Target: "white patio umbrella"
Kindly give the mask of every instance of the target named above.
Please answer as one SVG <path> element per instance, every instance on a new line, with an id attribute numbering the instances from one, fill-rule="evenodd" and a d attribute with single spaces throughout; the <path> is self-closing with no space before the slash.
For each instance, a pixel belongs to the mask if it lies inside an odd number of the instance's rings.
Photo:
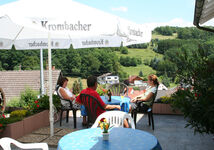
<path id="1" fill-rule="evenodd" d="M 144 26 L 136 24 L 130 21 L 120 18 L 116 16 L 82 4 L 76 2 L 71 0 L 20 0 L 4 5 L 0 6 L 0 10 L 11 18 L 15 23 L 27 26 L 42 27 L 50 31 L 55 31 L 69 34 L 70 38 L 79 38 L 99 36 L 118 36 L 123 38 L 122 40 L 124 45 L 128 45 L 138 43 L 143 43 L 151 41 L 151 30 Z M 74 48 L 76 43 L 73 43 Z"/>
<path id="2" fill-rule="evenodd" d="M 40 27 L 40 28 L 41 29 L 37 28 L 36 29 L 23 26 L 16 24 L 7 16 L 1 16 L 0 19 L 0 29 L 4 29 L 5 30 L 0 30 L 0 49 L 11 49 L 13 44 L 17 50 L 25 50 L 40 49 L 40 63 L 41 69 L 40 73 L 41 79 L 41 84 L 42 94 L 44 94 L 44 90 L 43 63 L 43 58 L 42 49 L 48 49 L 49 74 L 49 81 L 52 81 L 51 58 L 51 48 L 54 49 L 67 49 L 69 48 L 71 44 L 71 40 L 68 34 L 64 33 L 65 34 L 61 34 L 51 33 L 51 40 L 50 37 L 48 39 L 48 35 L 50 35 L 50 32 Z M 93 36 L 95 37 L 84 38 L 80 39 L 80 38 L 73 39 L 75 42 L 76 47 L 86 48 L 89 47 L 119 47 L 121 43 L 121 39 L 119 37 L 113 36 L 115 37 L 107 36 Z M 50 125 L 52 126 L 53 124 L 53 119 L 51 119 L 53 115 L 52 112 L 52 82 L 49 82 L 50 105 Z M 53 127 L 50 129 L 53 130 Z"/>
<path id="3" fill-rule="evenodd" d="M 41 30 L 41 28 L 45 29 L 53 35 L 52 40 L 59 38 L 56 35 L 60 34 L 59 39 L 64 40 L 61 34 L 70 39 L 74 48 L 99 47 L 113 47 L 120 46 L 121 41 L 125 45 L 149 42 L 151 39 L 151 31 L 146 28 L 142 26 L 126 20 L 119 18 L 115 16 L 73 1 L 71 0 L 20 0 L 4 5 L 0 6 L 0 11 L 10 17 L 13 22 L 24 28 L 20 32 L 16 38 L 11 41 L 11 38 L 6 38 L 0 34 L 0 50 L 2 46 L 6 46 L 11 47 L 11 42 L 18 48 L 23 49 L 27 49 L 23 47 L 30 46 L 29 40 L 32 46 L 35 39 L 33 38 L 31 42 L 32 33 L 25 41 L 21 36 L 21 32 L 25 28 L 29 28 L 33 32 L 31 29 L 36 29 Z M 49 69 L 49 91 L 53 90 L 52 89 L 51 62 L 51 46 L 56 46 L 60 44 L 50 44 L 55 42 L 50 40 L 50 35 L 49 38 L 48 43 Z M 52 109 L 52 96 L 50 91 L 50 114 L 51 134 L 53 136 L 53 117 L 51 109 Z M 9 30 L 4 35 L 11 32 L 14 32 Z M 9 26 L 3 29 L 6 30 Z M 38 43 L 33 45 L 39 45 Z M 25 35 L 23 32 L 23 37 Z M 57 47 L 58 49 L 61 47 Z"/>

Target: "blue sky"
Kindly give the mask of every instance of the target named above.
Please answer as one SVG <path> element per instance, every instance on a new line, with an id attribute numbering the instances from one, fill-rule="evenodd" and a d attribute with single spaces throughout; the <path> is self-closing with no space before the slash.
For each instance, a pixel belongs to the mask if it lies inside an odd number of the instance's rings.
<path id="1" fill-rule="evenodd" d="M 141 24 L 148 23 L 164 25 L 185 26 L 192 26 L 193 24 L 195 1 L 196 0 L 73 0 L 87 5 L 104 11 L 121 17 L 135 22 Z M 17 0 L 0 0 L 0 5 L 11 2 Z"/>

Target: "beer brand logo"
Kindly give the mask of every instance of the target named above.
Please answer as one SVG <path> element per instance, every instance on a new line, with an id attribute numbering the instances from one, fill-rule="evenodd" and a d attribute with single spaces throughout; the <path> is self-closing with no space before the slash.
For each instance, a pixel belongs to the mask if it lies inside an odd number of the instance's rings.
<path id="1" fill-rule="evenodd" d="M 83 46 L 88 45 L 101 45 L 99 46 L 104 45 L 104 40 L 102 39 L 99 40 L 88 40 L 82 41 L 82 45 L 85 45 Z"/>
<path id="2" fill-rule="evenodd" d="M 67 30 L 74 31 L 90 31 L 92 24 L 81 23 L 80 21 L 77 21 L 77 23 L 67 23 L 65 20 L 64 23 L 56 24 L 48 24 L 48 21 L 41 21 L 41 23 L 42 27 L 43 27 L 49 30 L 54 31 L 69 31 Z"/>
<path id="3" fill-rule="evenodd" d="M 42 42 L 44 41 L 38 42 L 35 41 L 33 42 L 28 43 L 29 47 L 48 47 L 48 43 L 46 42 Z M 53 47 L 59 47 L 59 42 L 53 42 L 52 40 L 51 45 Z"/>

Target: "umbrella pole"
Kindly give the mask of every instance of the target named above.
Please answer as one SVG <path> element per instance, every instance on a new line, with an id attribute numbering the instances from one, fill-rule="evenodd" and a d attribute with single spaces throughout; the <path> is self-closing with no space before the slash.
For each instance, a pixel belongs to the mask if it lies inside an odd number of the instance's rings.
<path id="1" fill-rule="evenodd" d="M 52 69 L 51 54 L 51 45 L 50 32 L 48 32 L 48 56 L 49 72 L 49 101 L 50 107 L 49 105 L 50 109 L 50 113 L 49 111 L 50 117 L 50 135 L 51 137 L 54 136 L 54 131 L 53 116 L 53 110 L 51 109 L 53 109 L 52 105 L 53 107 L 52 92 Z"/>
<path id="2" fill-rule="evenodd" d="M 43 69 L 44 71 L 43 66 L 43 50 L 41 47 L 40 52 L 40 96 L 43 96 L 45 94 L 44 85 L 44 73 Z"/>

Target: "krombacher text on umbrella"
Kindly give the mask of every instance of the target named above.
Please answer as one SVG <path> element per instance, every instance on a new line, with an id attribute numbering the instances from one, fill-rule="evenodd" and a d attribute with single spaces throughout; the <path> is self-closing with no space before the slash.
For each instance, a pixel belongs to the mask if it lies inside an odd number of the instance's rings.
<path id="1" fill-rule="evenodd" d="M 78 21 L 78 22 L 74 24 L 69 23 L 68 24 L 65 20 L 63 24 L 48 24 L 48 21 L 41 21 L 42 27 L 43 27 L 49 30 L 58 31 L 68 30 L 73 31 L 90 31 L 91 24 L 83 24 L 79 22 L 81 21 Z"/>
<path id="2" fill-rule="evenodd" d="M 44 41 L 38 42 L 35 41 L 33 42 L 28 43 L 29 47 L 43 47 L 41 46 L 45 47 L 48 47 L 48 43 L 46 42 L 42 42 Z M 58 47 L 59 46 L 59 42 L 53 42 L 52 40 L 51 45 L 52 46 Z"/>
<path id="3" fill-rule="evenodd" d="M 82 41 L 82 45 L 104 45 L 104 40 L 102 39 L 98 40 L 94 41 L 96 40 L 90 40 Z"/>

